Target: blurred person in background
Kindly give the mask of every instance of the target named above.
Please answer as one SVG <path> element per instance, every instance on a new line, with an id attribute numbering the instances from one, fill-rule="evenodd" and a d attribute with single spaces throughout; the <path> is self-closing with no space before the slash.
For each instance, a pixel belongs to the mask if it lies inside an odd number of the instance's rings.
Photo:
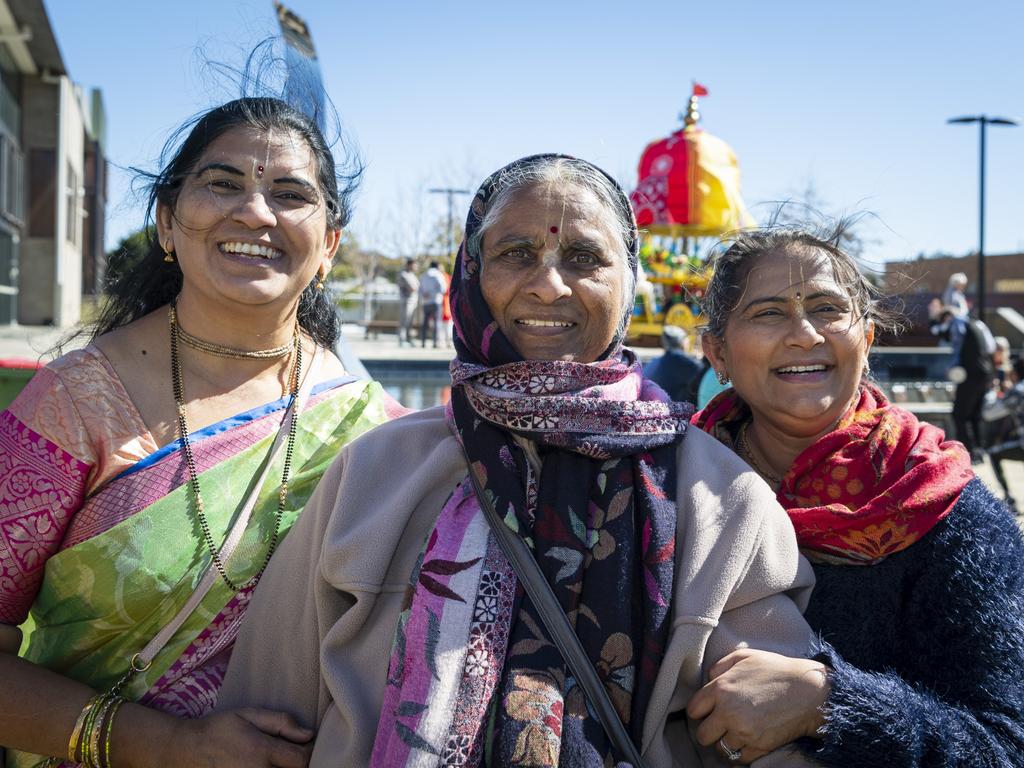
<path id="1" fill-rule="evenodd" d="M 410 258 L 405 261 L 403 268 L 397 279 L 397 283 L 399 291 L 399 323 L 398 334 L 399 346 L 412 345 L 411 331 L 419 297 L 420 282 L 415 272 L 415 260 Z"/>
<path id="2" fill-rule="evenodd" d="M 454 322 L 450 303 L 451 277 L 445 272 L 444 276 L 446 287 L 442 304 L 442 317 L 445 347 L 451 347 L 453 342 L 453 336 Z"/>
<path id="3" fill-rule="evenodd" d="M 1013 361 L 1008 380 L 1009 387 L 997 395 L 987 399 L 983 411 L 983 417 L 989 424 L 992 436 L 987 450 L 995 475 L 1003 490 L 1006 503 L 1014 511 L 1019 513 L 1017 501 L 1011 494 L 1002 463 L 1006 461 L 1024 461 L 1024 358 L 1018 358 Z"/>
<path id="4" fill-rule="evenodd" d="M 686 331 L 676 326 L 665 325 L 661 335 L 661 344 L 664 350 L 662 355 L 648 362 L 644 367 L 644 376 L 658 384 L 673 400 L 680 401 L 693 402 L 693 392 L 696 388 L 694 383 L 704 371 L 700 362 L 685 351 Z"/>
<path id="5" fill-rule="evenodd" d="M 995 350 L 992 356 L 993 367 L 995 375 L 993 387 L 999 395 L 1014 387 L 1014 382 L 1012 377 L 1013 367 L 1013 362 L 1010 343 L 1008 338 L 1004 336 L 994 337 Z"/>
<path id="6" fill-rule="evenodd" d="M 967 319 L 969 312 L 969 307 L 964 292 L 968 283 L 968 278 L 963 272 L 957 272 L 950 276 L 941 296 L 941 305 L 950 309 L 956 317 Z"/>
<path id="7" fill-rule="evenodd" d="M 432 342 L 437 349 L 440 330 L 439 326 L 442 322 L 442 307 L 445 293 L 448 287 L 447 276 L 441 270 L 437 259 L 430 262 L 428 270 L 421 276 L 419 289 L 422 313 L 421 330 L 421 337 L 422 347 L 426 346 L 428 337 Z"/>
<path id="8" fill-rule="evenodd" d="M 984 455 L 981 413 L 986 393 L 992 388 L 994 374 L 992 354 L 995 350 L 995 342 L 986 326 L 978 320 L 957 315 L 955 308 L 943 307 L 931 329 L 933 334 L 950 343 L 952 350 L 952 363 L 948 373 L 949 380 L 956 384 L 952 412 L 955 436 L 969 451 L 973 463 L 982 463 Z"/>

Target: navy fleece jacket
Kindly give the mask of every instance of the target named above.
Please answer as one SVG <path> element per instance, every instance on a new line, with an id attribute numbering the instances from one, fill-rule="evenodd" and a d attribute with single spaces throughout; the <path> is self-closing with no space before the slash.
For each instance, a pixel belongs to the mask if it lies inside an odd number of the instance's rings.
<path id="1" fill-rule="evenodd" d="M 1024 538 L 1007 509 L 976 478 L 967 485 L 950 514 L 917 543 L 873 566 L 814 565 L 818 582 L 805 617 L 825 642 L 824 652 L 833 671 L 823 740 L 802 740 L 803 753 L 825 765 L 849 768 L 879 768 L 1024 766 Z"/>

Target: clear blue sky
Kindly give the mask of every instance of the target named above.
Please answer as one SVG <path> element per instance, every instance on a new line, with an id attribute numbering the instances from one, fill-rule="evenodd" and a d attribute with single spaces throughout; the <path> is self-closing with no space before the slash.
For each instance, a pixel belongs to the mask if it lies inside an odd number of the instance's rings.
<path id="1" fill-rule="evenodd" d="M 506 3 L 447 1 L 290 0 L 289 5 L 311 25 L 327 89 L 368 164 L 351 229 L 361 241 L 390 250 L 414 237 L 417 223 L 441 216 L 444 203 L 424 189 L 447 184 L 474 186 L 485 174 L 516 157 L 541 151 L 565 151 L 601 164 L 627 187 L 635 184 L 636 163 L 645 144 L 674 130 L 694 79 L 708 86 L 703 126 L 732 144 L 741 164 L 744 197 L 756 216 L 765 212 L 757 203 L 800 195 L 811 183 L 831 209 L 867 209 L 881 218 L 868 233 L 876 240 L 866 257 L 874 263 L 938 251 L 965 253 L 977 247 L 978 127 L 945 125 L 947 117 L 980 113 L 1024 117 L 1024 4 L 1019 0 L 899 0 L 850 2 L 734 0 L 730 3 L 669 1 L 523 0 Z M 82 85 L 102 87 L 108 112 L 108 155 L 116 165 L 152 168 L 165 138 L 183 119 L 234 94 L 219 89 L 202 74 L 197 54 L 238 64 L 249 47 L 277 28 L 271 0 L 179 0 L 173 2 L 45 0 L 68 71 Z M 987 253 L 1024 250 L 1024 128 L 989 128 Z M 114 173 L 108 243 L 141 224 L 141 204 L 127 195 L 128 175 Z"/>

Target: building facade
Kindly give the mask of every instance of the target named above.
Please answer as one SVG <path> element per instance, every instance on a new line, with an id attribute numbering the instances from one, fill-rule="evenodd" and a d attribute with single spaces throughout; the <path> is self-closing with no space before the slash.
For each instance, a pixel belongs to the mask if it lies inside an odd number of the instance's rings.
<path id="1" fill-rule="evenodd" d="M 976 253 L 964 257 L 946 256 L 887 263 L 885 267 L 885 289 L 887 293 L 908 296 L 926 296 L 930 298 L 941 295 L 947 284 L 950 275 L 960 272 L 966 275 L 968 284 L 965 294 L 971 305 L 976 303 L 978 283 L 978 259 Z M 986 305 L 992 307 L 1010 307 L 1024 313 L 1024 253 L 985 255 Z"/>
<path id="2" fill-rule="evenodd" d="M 42 0 L 0 0 L 0 323 L 69 326 L 80 320 L 82 295 L 95 292 L 102 279 L 106 162 L 104 155 L 102 100 L 97 91 L 87 96 L 69 78 Z"/>
<path id="3" fill-rule="evenodd" d="M 881 336 L 883 342 L 911 345 L 932 345 L 936 340 L 928 331 L 929 322 L 928 307 L 932 300 L 941 296 L 951 275 L 959 272 L 965 274 L 968 280 L 965 296 L 972 307 L 977 305 L 978 275 L 978 257 L 974 254 L 960 257 L 946 256 L 886 263 L 883 289 L 906 318 L 906 327 L 898 339 Z M 1024 253 L 985 255 L 986 299 L 986 315 L 984 319 L 994 333 L 1008 338 L 1015 350 L 1024 347 L 1024 269 Z"/>

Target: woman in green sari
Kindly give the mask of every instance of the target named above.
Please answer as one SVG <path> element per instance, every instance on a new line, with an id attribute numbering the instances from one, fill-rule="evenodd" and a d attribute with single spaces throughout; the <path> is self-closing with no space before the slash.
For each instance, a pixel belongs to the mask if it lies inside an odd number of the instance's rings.
<path id="1" fill-rule="evenodd" d="M 199 117 L 151 185 L 148 214 L 156 229 L 146 258 L 120 272 L 90 344 L 45 366 L 0 419 L 0 744 L 7 748 L 7 767 L 82 763 L 88 766 L 303 766 L 310 734 L 281 713 L 249 709 L 211 715 L 239 622 L 273 550 L 301 511 L 323 471 L 343 444 L 391 416 L 396 406 L 376 385 L 349 377 L 331 350 L 339 325 L 322 285 L 349 215 L 348 199 L 359 174 L 341 175 L 323 135 L 308 117 L 275 98 L 245 98 L 221 106 Z M 22 624 L 30 613 L 36 625 L 23 658 L 18 658 Z"/>

